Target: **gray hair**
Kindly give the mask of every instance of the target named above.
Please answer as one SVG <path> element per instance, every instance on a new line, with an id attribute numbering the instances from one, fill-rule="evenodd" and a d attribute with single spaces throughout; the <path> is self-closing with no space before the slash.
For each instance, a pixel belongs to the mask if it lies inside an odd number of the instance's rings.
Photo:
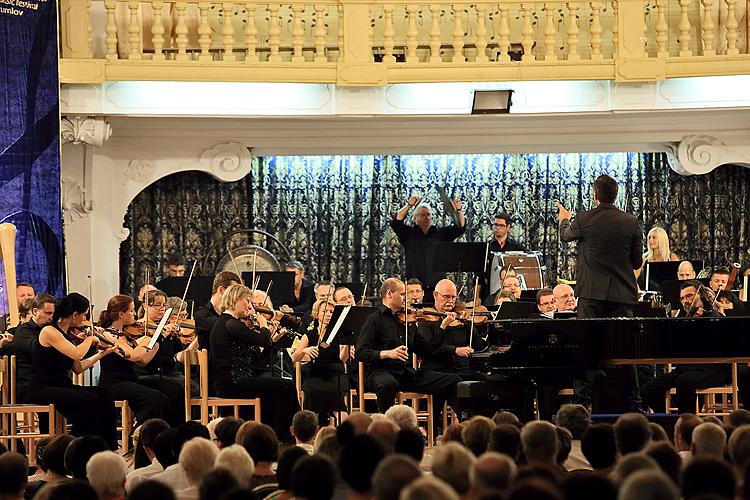
<path id="1" fill-rule="evenodd" d="M 219 451 L 215 444 L 207 439 L 200 437 L 195 437 L 183 445 L 179 455 L 179 464 L 182 466 L 189 483 L 197 486 L 205 474 L 212 470 L 216 461 Z"/>
<path id="2" fill-rule="evenodd" d="M 579 404 L 564 404 L 559 409 L 557 413 L 557 424 L 562 427 L 568 429 L 571 433 L 574 440 L 580 440 L 584 432 L 591 423 L 590 415 L 587 409 L 583 406 Z"/>
<path id="3" fill-rule="evenodd" d="M 488 489 L 505 490 L 510 486 L 515 477 L 517 468 L 515 462 L 508 456 L 504 454 L 495 452 L 486 452 L 475 461 L 470 470 L 470 482 L 473 487 L 481 490 Z"/>
<path id="4" fill-rule="evenodd" d="M 704 454 L 722 457 L 727 443 L 727 438 L 725 430 L 720 426 L 714 423 L 706 422 L 695 427 L 692 434 L 692 443 L 694 454 Z"/>
<path id="5" fill-rule="evenodd" d="M 470 487 L 469 476 L 469 472 L 476 459 L 472 453 L 463 446 L 455 442 L 449 442 L 435 449 L 433 456 L 432 469 L 433 475 L 447 482 L 457 493 L 462 494 L 467 492 Z"/>
<path id="6" fill-rule="evenodd" d="M 659 471 L 661 470 L 657 462 L 651 457 L 644 452 L 632 452 L 625 456 L 616 464 L 613 475 L 618 482 L 623 483 L 628 477 L 641 470 L 648 470 Z"/>
<path id="7" fill-rule="evenodd" d="M 124 497 L 124 490 L 127 473 L 127 465 L 124 459 L 118 454 L 111 451 L 103 451 L 93 454 L 86 465 L 86 474 L 90 484 L 97 494 L 100 499 L 120 497 Z"/>
<path id="8" fill-rule="evenodd" d="M 223 468 L 230 472 L 235 478 L 241 487 L 246 488 L 250 488 L 250 479 L 254 472 L 255 468 L 254 462 L 252 458 L 244 447 L 238 444 L 234 444 L 220 450 L 213 465 L 217 468 Z"/>
<path id="9" fill-rule="evenodd" d="M 417 479 L 407 486 L 400 494 L 400 500 L 459 500 L 458 494 L 453 490 L 449 484 L 437 477 L 426 475 Z"/>
<path id="10" fill-rule="evenodd" d="M 415 410 L 410 406 L 402 404 L 392 406 L 385 412 L 385 416 L 395 422 L 400 429 L 410 428 L 414 428 L 418 427 L 418 422 Z"/>
<path id="11" fill-rule="evenodd" d="M 521 441 L 524 454 L 529 461 L 550 461 L 554 462 L 558 449 L 557 431 L 554 425 L 546 421 L 533 421 L 526 424 L 521 431 Z"/>
<path id="12" fill-rule="evenodd" d="M 635 472 L 624 481 L 619 489 L 618 500 L 680 500 L 680 493 L 675 484 L 660 470 L 641 470 Z"/>

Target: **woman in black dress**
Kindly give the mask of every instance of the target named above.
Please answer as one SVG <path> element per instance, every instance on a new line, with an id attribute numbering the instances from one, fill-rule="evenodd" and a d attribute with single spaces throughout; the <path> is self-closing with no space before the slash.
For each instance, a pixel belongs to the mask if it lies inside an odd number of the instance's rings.
<path id="1" fill-rule="evenodd" d="M 324 343 L 331 317 L 336 303 L 325 299 L 320 299 L 314 303 L 312 310 L 313 322 L 306 328 L 300 341 L 292 355 L 292 361 L 297 362 L 310 361 L 302 366 L 302 387 L 304 394 L 304 408 L 317 413 L 322 425 L 328 422 L 329 418 L 347 409 L 344 403 L 347 389 L 347 381 L 343 371 L 342 353 L 340 346 L 338 335 L 333 340 L 329 346 Z M 343 353 L 344 359 L 347 353 Z"/>
<path id="2" fill-rule="evenodd" d="M 222 314 L 215 322 L 210 337 L 210 354 L 212 362 L 211 378 L 214 382 L 218 396 L 230 398 L 261 398 L 262 420 L 273 427 L 280 440 L 289 442 L 292 438 L 289 429 L 294 414 L 300 409 L 294 384 L 290 381 L 279 378 L 259 377 L 253 375 L 252 359 L 258 349 L 268 349 L 272 347 L 272 335 L 265 317 L 255 313 L 251 302 L 252 294 L 250 289 L 242 285 L 232 285 L 226 290 L 222 299 Z M 240 320 L 252 316 L 255 320 Z"/>
<path id="3" fill-rule="evenodd" d="M 112 450 L 117 450 L 114 401 L 109 391 L 105 388 L 73 385 L 70 375 L 71 370 L 79 374 L 90 368 L 97 362 L 114 351 L 112 347 L 97 352 L 89 357 L 85 357 L 90 349 L 98 345 L 98 339 L 89 335 L 81 341 L 75 336 L 76 329 L 80 329 L 89 312 L 89 300 L 77 293 L 71 293 L 60 300 L 55 308 L 52 323 L 41 330 L 38 343 L 34 345 L 33 366 L 26 399 L 30 402 L 38 404 L 54 404 L 57 411 L 63 414 L 72 426 L 71 434 L 78 436 L 89 434 L 96 434 L 103 438 Z"/>

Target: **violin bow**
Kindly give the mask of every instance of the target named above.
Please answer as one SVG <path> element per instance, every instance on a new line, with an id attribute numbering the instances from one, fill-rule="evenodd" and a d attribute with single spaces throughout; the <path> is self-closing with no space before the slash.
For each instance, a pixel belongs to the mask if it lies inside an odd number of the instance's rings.
<path id="1" fill-rule="evenodd" d="M 240 280 L 240 283 L 244 286 L 245 284 L 242 275 L 239 270 L 237 263 L 233 254 L 231 250 L 227 244 L 226 250 L 227 248 L 227 251 L 236 273 Z M 253 275 L 253 280 L 254 278 L 254 273 Z"/>
<path id="2" fill-rule="evenodd" d="M 181 301 L 180 306 L 178 309 L 176 317 L 179 323 L 180 322 L 181 314 L 183 310 L 183 306 L 186 310 L 186 298 L 189 287 L 197 264 L 197 260 L 194 260 L 194 262 L 185 287 Z"/>
<path id="3" fill-rule="evenodd" d="M 92 278 L 90 274 L 87 277 L 88 286 L 89 304 L 89 319 L 91 323 L 91 333 L 93 334 L 95 330 L 94 329 L 93 307 L 92 298 Z"/>
<path id="4" fill-rule="evenodd" d="M 472 309 L 469 341 L 468 345 L 470 348 L 473 344 L 473 337 L 475 325 L 474 320 L 475 319 L 477 304 L 476 306 L 478 287 L 478 277 L 475 278 L 474 296 L 473 301 L 474 305 Z"/>
<path id="5" fill-rule="evenodd" d="M 325 298 L 326 302 L 324 310 L 323 317 L 324 319 L 328 310 L 332 295 L 333 295 L 334 288 L 333 284 L 332 284 L 328 293 Z M 319 320 L 319 331 L 318 335 L 319 335 L 317 346 L 320 347 L 323 337 L 324 330 L 323 324 L 323 320 Z"/>
<path id="6" fill-rule="evenodd" d="M 365 282 L 364 285 L 361 299 L 360 304 L 362 306 L 364 306 L 364 304 L 367 288 L 367 282 Z"/>
<path id="7" fill-rule="evenodd" d="M 409 303 L 408 299 L 404 301 L 405 307 L 405 319 L 404 324 L 405 330 L 404 345 L 407 351 L 408 356 L 408 327 L 409 325 L 408 318 Z M 405 289 L 405 295 L 406 293 L 406 280 L 404 279 L 403 281 Z"/>
<path id="8" fill-rule="evenodd" d="M 256 281 L 256 276 L 257 256 L 257 249 L 254 253 L 253 260 L 252 273 L 253 289 L 253 293 L 254 293 L 257 286 Z"/>
<path id="9" fill-rule="evenodd" d="M 260 305 L 264 307 L 269 299 L 270 290 L 271 290 L 273 284 L 273 280 L 269 280 L 269 283 L 267 288 L 265 292 L 265 297 L 263 303 Z"/>
<path id="10" fill-rule="evenodd" d="M 145 286 L 144 284 L 146 290 L 144 300 L 146 305 L 145 309 L 144 332 L 144 336 L 148 336 L 149 312 L 148 313 L 149 307 L 149 301 L 148 296 L 149 292 L 148 288 L 149 282 L 149 269 L 146 265 L 145 274 Z"/>

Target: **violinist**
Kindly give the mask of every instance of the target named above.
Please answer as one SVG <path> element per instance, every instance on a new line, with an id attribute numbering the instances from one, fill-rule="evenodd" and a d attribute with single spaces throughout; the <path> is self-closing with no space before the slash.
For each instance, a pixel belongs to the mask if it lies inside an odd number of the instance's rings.
<path id="1" fill-rule="evenodd" d="M 139 379 L 134 366 L 147 366 L 154 358 L 160 348 L 160 344 L 156 344 L 152 350 L 148 350 L 148 344 L 151 338 L 145 335 L 135 340 L 122 331 L 135 321 L 135 312 L 133 299 L 126 295 L 116 295 L 108 301 L 107 308 L 100 313 L 99 324 L 104 330 L 101 334 L 119 347 L 119 355 L 115 354 L 102 360 L 99 386 L 108 388 L 116 400 L 127 400 L 135 415 L 138 426 L 150 418 L 164 418 L 174 427 L 184 421 L 184 388 L 170 379 L 160 381 L 147 378 Z"/>
<path id="2" fill-rule="evenodd" d="M 314 283 L 305 278 L 305 270 L 304 265 L 299 261 L 293 260 L 286 263 L 283 271 L 295 273 L 294 282 L 294 287 L 293 291 L 295 299 L 293 302 L 281 306 L 281 309 L 287 312 L 304 312 L 309 311 L 315 299 L 314 287 Z"/>
<path id="3" fill-rule="evenodd" d="M 236 274 L 229 271 L 221 271 L 215 277 L 212 284 L 212 294 L 209 302 L 197 308 L 194 317 L 196 325 L 196 331 L 199 349 L 208 349 L 209 345 L 209 336 L 215 322 L 220 316 L 221 312 L 221 302 L 224 292 L 229 286 L 240 284 L 242 279 Z"/>
<path id="4" fill-rule="evenodd" d="M 433 293 L 436 311 L 446 314 L 441 320 L 431 323 L 421 323 L 418 327 L 418 332 L 429 344 L 431 355 L 422 361 L 422 368 L 448 373 L 456 373 L 463 381 L 482 380 L 486 379 L 480 374 L 472 371 L 469 364 L 469 358 L 476 348 L 480 350 L 486 347 L 487 340 L 486 329 L 485 325 L 474 325 L 474 333 L 470 341 L 471 324 L 460 320 L 461 316 L 455 311 L 457 296 L 457 290 L 455 285 L 450 279 L 444 279 L 438 282 Z"/>
<path id="5" fill-rule="evenodd" d="M 710 279 L 709 285 L 711 289 L 714 293 L 718 293 L 721 290 L 726 289 L 727 285 L 734 285 L 729 283 L 728 284 L 731 272 L 730 272 L 729 268 L 721 266 L 713 269 Z"/>
<path id="6" fill-rule="evenodd" d="M 502 294 L 508 294 L 512 295 L 513 299 L 512 301 L 515 302 L 520 299 L 522 290 L 518 276 L 517 276 L 513 270 L 511 275 L 510 271 L 504 278 L 500 289 L 494 294 L 489 295 L 485 302 L 488 305 L 496 305 L 500 303 L 499 301 Z"/>
<path id="7" fill-rule="evenodd" d="M 326 334 L 336 303 L 322 299 L 315 302 L 312 309 L 313 321 L 313 329 L 306 330 L 292 355 L 293 362 L 311 361 L 302 366 L 302 388 L 305 394 L 304 403 L 304 409 L 317 413 L 320 422 L 327 422 L 337 412 L 346 411 L 344 399 L 348 385 L 344 375 L 338 333 L 330 345 L 327 346 L 321 343 Z"/>
<path id="8" fill-rule="evenodd" d="M 415 304 L 419 304 L 423 303 L 425 294 L 424 289 L 422 283 L 418 278 L 412 278 L 407 280 L 406 287 L 406 297 L 409 305 Z"/>
<path id="9" fill-rule="evenodd" d="M 216 321 L 210 335 L 210 346 L 209 350 L 213 369 L 212 377 L 218 396 L 233 398 L 246 398 L 261 397 L 262 420 L 271 424 L 282 442 L 292 440 L 289 428 L 294 414 L 300 409 L 294 384 L 289 380 L 271 377 L 256 377 L 253 373 L 252 359 L 255 346 L 270 348 L 273 342 L 267 319 L 256 313 L 251 303 L 252 291 L 243 285 L 231 285 L 224 293 L 221 305 L 223 312 Z M 249 325 L 241 320 L 247 317 Z"/>
<path id="10" fill-rule="evenodd" d="M 34 346 L 38 342 L 39 334 L 43 328 L 51 323 L 55 308 L 55 298 L 49 294 L 39 293 L 32 302 L 32 316 L 30 320 L 18 326 L 14 336 L 14 352 L 17 358 L 16 389 L 18 402 L 25 402 L 25 395 L 32 370 Z"/>
<path id="11" fill-rule="evenodd" d="M 70 370 L 80 374 L 114 351 L 115 347 L 109 347 L 86 358 L 89 350 L 99 344 L 99 340 L 93 336 L 85 336 L 82 340 L 74 335 L 80 329 L 89 312 L 89 300 L 77 293 L 71 293 L 62 298 L 56 306 L 51 324 L 41 329 L 38 342 L 34 346 L 33 367 L 26 397 L 27 402 L 38 404 L 54 404 L 72 426 L 71 434 L 78 436 L 89 434 L 96 434 L 103 438 L 111 450 L 117 450 L 114 401 L 109 390 L 103 387 L 79 386 L 73 385 L 70 375 Z"/>
<path id="12" fill-rule="evenodd" d="M 404 310 L 405 284 L 397 278 L 389 278 L 384 281 L 380 291 L 382 305 L 366 319 L 356 344 L 356 358 L 364 363 L 366 385 L 377 394 L 378 409 L 382 414 L 393 405 L 398 391 L 415 391 L 433 394 L 435 409 L 442 409 L 446 399 L 450 398 L 455 404 L 455 388 L 460 379 L 456 374 L 442 373 L 420 368 L 415 370 L 412 363 L 412 354 L 430 356 L 429 344 L 422 336 L 417 334 L 415 324 L 408 325 L 408 331 L 397 315 Z"/>
<path id="13" fill-rule="evenodd" d="M 685 413 L 694 412 L 696 401 L 695 390 L 711 387 L 723 386 L 731 380 L 729 365 L 723 364 L 683 364 L 675 367 L 671 372 L 663 374 L 648 382 L 641 387 L 641 396 L 643 400 L 654 412 L 661 413 L 665 412 L 665 394 L 671 387 L 676 387 L 676 400 L 679 413 Z M 688 317 L 717 317 L 722 315 L 712 307 L 715 299 L 713 292 L 696 280 L 689 280 L 682 283 L 680 289 L 680 300 Z"/>
<path id="14" fill-rule="evenodd" d="M 259 309 L 265 311 L 269 311 L 269 314 L 263 314 L 268 321 L 273 343 L 271 347 L 267 349 L 258 348 L 253 359 L 253 371 L 255 376 L 262 377 L 281 377 L 281 371 L 276 363 L 279 354 L 285 358 L 284 362 L 291 367 L 292 361 L 284 348 L 292 348 L 293 338 L 293 334 L 286 328 L 281 326 L 278 320 L 274 320 L 270 318 L 270 311 L 273 311 L 273 304 L 271 300 L 267 295 L 265 291 L 259 290 L 252 291 L 252 304 Z M 274 318 L 280 315 L 274 310 Z"/>

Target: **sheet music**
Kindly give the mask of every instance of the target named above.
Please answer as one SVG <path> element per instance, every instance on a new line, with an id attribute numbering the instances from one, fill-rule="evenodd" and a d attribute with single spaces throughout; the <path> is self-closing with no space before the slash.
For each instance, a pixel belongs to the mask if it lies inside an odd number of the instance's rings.
<path id="1" fill-rule="evenodd" d="M 148 344 L 147 347 L 150 351 L 153 348 L 158 340 L 160 335 L 164 328 L 171 315 L 173 308 L 169 307 L 165 312 L 155 331 L 155 332 Z"/>
<path id="2" fill-rule="evenodd" d="M 352 306 L 347 304 L 344 308 L 333 328 L 323 343 L 327 346 L 331 345 L 336 335 L 347 316 Z"/>

